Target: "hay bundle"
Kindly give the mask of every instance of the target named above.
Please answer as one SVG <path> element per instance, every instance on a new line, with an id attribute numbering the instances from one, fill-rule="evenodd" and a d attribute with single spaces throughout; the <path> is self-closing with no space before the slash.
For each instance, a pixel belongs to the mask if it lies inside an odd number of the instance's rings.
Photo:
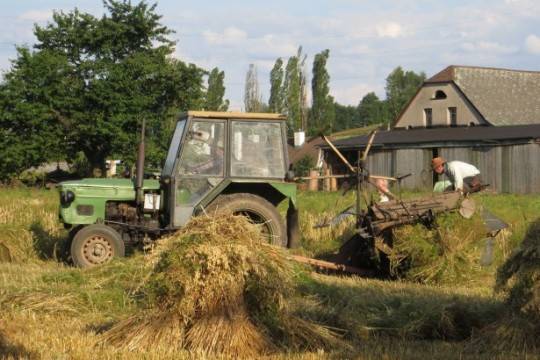
<path id="1" fill-rule="evenodd" d="M 502 291 L 509 290 L 508 303 L 515 312 L 520 312 L 537 319 L 540 323 L 540 219 L 536 219 L 529 227 L 521 245 L 509 258 L 498 271 L 496 290 Z"/>
<path id="2" fill-rule="evenodd" d="M 295 316 L 285 297 L 295 296 L 292 269 L 280 250 L 262 243 L 263 239 L 257 227 L 248 222 L 245 218 L 228 215 L 217 215 L 211 218 L 207 216 L 194 218 L 183 230 L 164 240 L 156 252 L 152 269 L 140 292 L 144 309 L 141 313 L 121 322 L 104 334 L 104 340 L 124 348 L 135 350 L 158 345 L 171 351 L 185 349 L 198 352 L 228 355 L 238 357 L 252 357 L 271 352 L 281 345 L 308 348 L 322 348 L 333 342 L 336 338 L 328 329 Z"/>
<path id="3" fill-rule="evenodd" d="M 500 346 L 522 349 L 540 348 L 540 311 L 540 218 L 530 225 L 520 246 L 499 269 L 497 276 L 496 291 L 507 292 L 508 314 L 499 322 L 487 329 Z"/>
<path id="4" fill-rule="evenodd" d="M 464 219 L 457 213 L 441 214 L 437 219 L 438 227 L 430 231 L 420 224 L 414 225 L 408 225 L 396 228 L 393 233 L 393 248 L 389 256 L 392 274 L 416 281 L 427 283 L 451 283 L 469 279 L 472 275 L 480 270 L 479 262 L 482 240 L 485 236 L 485 228 L 480 217 L 476 215 L 469 219 Z"/>

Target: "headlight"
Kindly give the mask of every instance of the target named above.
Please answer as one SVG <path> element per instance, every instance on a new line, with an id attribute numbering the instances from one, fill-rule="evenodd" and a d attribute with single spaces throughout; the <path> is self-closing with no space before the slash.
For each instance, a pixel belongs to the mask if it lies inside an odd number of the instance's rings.
<path id="1" fill-rule="evenodd" d="M 60 203 L 64 206 L 66 206 L 73 202 L 75 198 L 75 194 L 71 191 L 70 190 L 66 191 L 61 191 L 60 194 Z"/>

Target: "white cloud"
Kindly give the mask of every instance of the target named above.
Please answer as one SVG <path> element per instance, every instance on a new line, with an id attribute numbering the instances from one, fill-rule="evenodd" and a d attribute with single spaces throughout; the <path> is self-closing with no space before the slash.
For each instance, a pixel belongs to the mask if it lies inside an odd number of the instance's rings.
<path id="1" fill-rule="evenodd" d="M 496 42 L 484 41 L 473 42 L 475 43 L 469 42 L 465 43 L 460 47 L 464 50 L 470 52 L 484 52 L 502 54 L 511 54 L 517 52 L 518 48 L 514 46 L 507 46 L 500 44 Z"/>
<path id="2" fill-rule="evenodd" d="M 268 34 L 259 39 L 254 39 L 254 41 L 250 43 L 248 50 L 248 54 L 257 57 L 268 57 L 275 58 L 280 57 L 284 58 L 296 54 L 298 46 L 288 39 L 278 36 L 272 34 Z"/>
<path id="3" fill-rule="evenodd" d="M 229 45 L 238 43 L 243 41 L 247 39 L 247 33 L 242 30 L 235 27 L 226 27 L 222 33 L 219 33 L 208 30 L 203 32 L 203 36 L 208 43 L 215 45 Z"/>
<path id="4" fill-rule="evenodd" d="M 32 10 L 24 13 L 17 17 L 20 20 L 36 22 L 44 22 L 52 19 L 53 11 L 51 10 Z"/>
<path id="5" fill-rule="evenodd" d="M 331 88 L 331 93 L 334 97 L 337 102 L 343 105 L 358 105 L 359 102 L 367 93 L 372 92 L 378 88 L 379 86 L 375 84 L 360 83 L 360 84 L 345 86 L 339 86 L 341 87 L 333 86 Z"/>
<path id="6" fill-rule="evenodd" d="M 361 45 L 354 45 L 345 47 L 341 49 L 340 48 L 340 53 L 344 55 L 366 55 L 371 53 L 372 52 L 371 48 L 367 45 L 359 44 Z"/>
<path id="7" fill-rule="evenodd" d="M 383 37 L 396 38 L 401 36 L 405 33 L 402 27 L 399 23 L 393 22 L 386 22 L 376 26 L 376 32 L 379 37 Z"/>
<path id="8" fill-rule="evenodd" d="M 540 18 L 540 3 L 536 0 L 504 0 L 507 7 L 506 11 L 509 11 L 519 16 L 527 18 Z"/>
<path id="9" fill-rule="evenodd" d="M 525 41 L 525 46 L 527 51 L 532 54 L 540 54 L 540 37 L 539 37 L 535 35 L 532 34 L 528 35 Z"/>

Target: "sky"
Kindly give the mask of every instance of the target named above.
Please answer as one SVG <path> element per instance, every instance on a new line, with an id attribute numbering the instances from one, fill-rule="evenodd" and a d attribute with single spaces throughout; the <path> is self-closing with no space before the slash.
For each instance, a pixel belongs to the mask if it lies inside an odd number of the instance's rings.
<path id="1" fill-rule="evenodd" d="M 428 78 L 450 65 L 464 65 L 540 71 L 540 0 L 377 0 L 302 0 L 244 1 L 240 0 L 212 1 L 159 0 L 147 2 L 157 4 L 156 12 L 162 16 L 162 23 L 176 32 L 170 36 L 177 41 L 175 57 L 209 70 L 216 67 L 225 72 L 226 98 L 231 101 L 230 110 L 242 110 L 246 74 L 250 64 L 255 64 L 263 101 L 267 101 L 269 94 L 269 73 L 277 58 L 287 59 L 295 54 L 300 45 L 308 56 L 306 63 L 307 80 L 310 85 L 313 56 L 326 49 L 331 50 L 327 66 L 330 77 L 330 94 L 342 105 L 357 105 L 367 92 L 374 92 L 381 98 L 385 97 L 385 80 L 392 70 L 399 66 L 406 70 L 425 72 Z M 51 21 L 53 10 L 68 12 L 76 8 L 100 17 L 105 11 L 101 0 L 0 0 L 0 72 L 7 72 L 10 67 L 10 60 L 16 57 L 15 46 L 26 45 L 31 47 L 35 42 L 33 31 L 34 24 L 44 25 Z"/>

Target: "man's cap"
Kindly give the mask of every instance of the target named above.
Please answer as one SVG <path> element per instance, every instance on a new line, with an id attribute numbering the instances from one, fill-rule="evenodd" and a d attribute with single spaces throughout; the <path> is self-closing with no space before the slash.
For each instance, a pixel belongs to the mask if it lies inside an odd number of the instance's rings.
<path id="1" fill-rule="evenodd" d="M 444 158 L 440 157 L 436 157 L 432 159 L 432 169 L 434 169 L 438 167 L 439 166 L 443 165 L 446 161 Z"/>

